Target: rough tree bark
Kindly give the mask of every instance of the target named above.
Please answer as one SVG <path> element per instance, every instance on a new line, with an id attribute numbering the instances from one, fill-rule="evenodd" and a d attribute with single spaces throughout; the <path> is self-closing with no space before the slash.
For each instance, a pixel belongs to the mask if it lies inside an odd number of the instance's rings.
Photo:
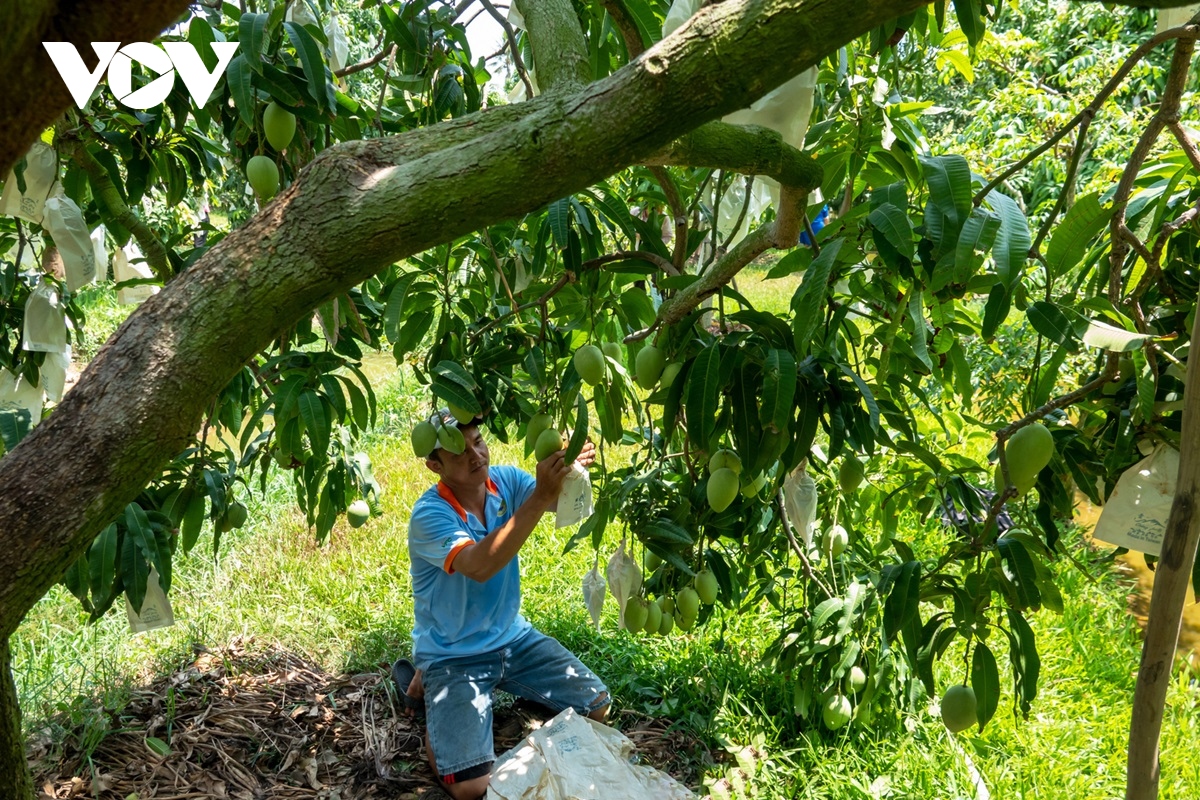
<path id="1" fill-rule="evenodd" d="M 0 5 L 0 73 L 4 77 L 4 87 L 0 94 L 0 180 L 24 154 L 33 142 L 73 101 L 41 43 L 45 41 L 73 42 L 90 70 L 97 61 L 89 42 L 102 41 L 132 42 L 155 39 L 162 30 L 186 11 L 189 3 L 185 0 L 4 0 Z"/>
<path id="2" fill-rule="evenodd" d="M 27 800 L 35 795 L 31 776 L 26 766 L 26 757 L 21 725 L 21 713 L 16 688 L 11 671 L 11 655 L 9 643 L 7 639 L 0 641 L 0 800 Z"/>

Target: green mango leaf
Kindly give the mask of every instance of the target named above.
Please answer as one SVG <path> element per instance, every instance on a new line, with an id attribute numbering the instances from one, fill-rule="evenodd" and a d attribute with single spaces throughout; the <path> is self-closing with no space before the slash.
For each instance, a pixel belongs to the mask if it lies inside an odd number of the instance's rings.
<path id="1" fill-rule="evenodd" d="M 872 209 L 868 216 L 868 221 L 878 232 L 882 234 L 895 249 L 911 261 L 916 256 L 912 236 L 912 226 L 906 214 L 890 202 L 884 202 Z"/>
<path id="2" fill-rule="evenodd" d="M 197 540 L 202 528 L 206 509 L 205 494 L 198 492 L 194 492 L 180 526 L 181 542 L 185 553 L 189 553 Z"/>
<path id="3" fill-rule="evenodd" d="M 1056 344 L 1070 348 L 1073 352 L 1078 349 L 1078 341 L 1075 334 L 1072 322 L 1062 308 L 1049 301 L 1036 301 L 1028 306 L 1026 313 L 1031 324 L 1036 331 Z"/>
<path id="4" fill-rule="evenodd" d="M 992 288 L 985 306 L 981 330 L 981 335 L 986 339 L 992 339 L 999 327 L 1006 319 L 1011 306 L 1011 299 L 1008 291 L 1003 283 L 997 283 Z"/>
<path id="5" fill-rule="evenodd" d="M 256 122 L 256 116 L 257 98 L 252 85 L 252 71 L 243 55 L 239 53 L 232 58 L 227 67 L 225 75 L 233 100 L 242 121 L 247 127 L 254 129 Z"/>
<path id="6" fill-rule="evenodd" d="M 483 412 L 482 406 L 473 392 L 463 387 L 461 383 L 448 377 L 444 374 L 434 375 L 431 388 L 434 395 L 467 411 L 477 415 Z"/>
<path id="7" fill-rule="evenodd" d="M 972 48 L 978 45 L 986 31 L 985 25 L 980 13 L 980 0 L 953 0 L 954 10 L 960 26 Z"/>
<path id="8" fill-rule="evenodd" d="M 695 359 L 691 368 L 688 372 L 687 385 L 686 408 L 688 434 L 694 445 L 701 449 L 707 449 L 709 440 L 715 427 L 715 419 L 719 403 L 720 381 L 720 346 L 714 343 L 702 351 Z"/>
<path id="9" fill-rule="evenodd" d="M 912 350 L 927 370 L 933 371 L 933 364 L 928 351 L 928 329 L 924 314 L 923 300 L 921 291 L 914 290 L 910 296 L 908 306 L 909 315 L 913 324 L 913 336 L 911 340 Z"/>
<path id="10" fill-rule="evenodd" d="M 448 360 L 442 360 L 433 367 L 433 373 L 457 384 L 467 390 L 473 392 L 478 389 L 478 385 L 473 376 L 461 365 L 456 362 Z M 462 406 L 467 409 L 472 410 L 466 406 Z"/>
<path id="11" fill-rule="evenodd" d="M 1001 223 L 1001 218 L 998 213 L 981 208 L 973 208 L 965 222 L 956 247 L 953 280 L 959 284 L 966 285 L 977 270 L 981 262 L 977 261 L 976 252 L 985 254 L 991 250 Z"/>
<path id="12" fill-rule="evenodd" d="M 329 111 L 330 107 L 327 90 L 326 70 L 319 46 L 305 28 L 296 22 L 285 22 L 284 26 L 288 37 L 295 48 L 308 84 L 308 91 L 322 111 Z"/>
<path id="13" fill-rule="evenodd" d="M 261 13 L 246 13 L 241 16 L 238 25 L 239 53 L 243 55 L 249 68 L 255 71 L 260 71 L 265 50 L 266 30 L 270 15 Z"/>
<path id="14" fill-rule="evenodd" d="M 919 160 L 923 167 L 930 194 L 930 199 L 945 216 L 951 228 L 945 233 L 950 234 L 949 238 L 955 239 L 971 212 L 972 204 L 972 181 L 970 168 L 965 158 L 958 155 L 943 155 L 930 157 L 922 156 Z"/>
<path id="15" fill-rule="evenodd" d="M 135 537 L 127 533 L 122 542 L 121 565 L 122 580 L 128 600 L 136 613 L 140 613 L 145 597 L 146 587 L 150 569 L 139 544 L 135 541 Z"/>
<path id="16" fill-rule="evenodd" d="M 1036 647 L 1036 641 L 1032 630 L 1020 611 L 1010 608 L 1006 610 L 1010 628 L 1010 662 L 1013 669 L 1016 692 L 1022 712 L 1026 717 L 1036 696 L 1040 670 L 1040 659 Z"/>
<path id="17" fill-rule="evenodd" d="M 312 449 L 313 454 L 319 458 L 328 452 L 330 439 L 332 431 L 332 423 L 324 401 L 315 391 L 309 390 L 300 395 L 298 402 L 300 417 L 304 424 Z"/>
<path id="18" fill-rule="evenodd" d="M 917 561 L 910 561 L 900 566 L 891 565 L 884 571 L 893 573 L 895 577 L 884 605 L 883 628 L 886 642 L 890 643 L 896 636 L 919 613 L 921 564 Z"/>
<path id="19" fill-rule="evenodd" d="M 795 348 L 797 356 L 802 357 L 808 354 L 814 334 L 822 321 L 828 283 L 833 267 L 844 241 L 840 238 L 826 243 L 820 254 L 807 269 L 802 283 L 793 296 L 791 306 L 794 312 L 793 327 Z"/>
<path id="20" fill-rule="evenodd" d="M 1032 558 L 1023 544 L 1019 541 L 1009 537 L 1002 537 L 995 543 L 1003 561 L 1005 575 L 1015 588 L 1020 609 L 1038 609 L 1041 603 L 1040 593 L 1037 587 L 1037 574 Z"/>
<path id="21" fill-rule="evenodd" d="M 980 641 L 976 643 L 972 658 L 971 675 L 971 685 L 976 697 L 978 725 L 981 732 L 993 716 L 998 706 L 1000 695 L 998 668 L 995 657 L 984 642 Z"/>
<path id="22" fill-rule="evenodd" d="M 678 524 L 669 519 L 663 518 L 658 518 L 649 523 L 642 531 L 646 537 L 660 541 L 673 544 L 690 545 L 694 544 L 694 537 Z"/>
<path id="23" fill-rule="evenodd" d="M 779 349 L 770 349 L 764 366 L 762 402 L 759 412 L 762 426 L 782 432 L 787 430 L 792 413 L 797 381 L 797 367 L 794 359 L 788 351 Z"/>
<path id="24" fill-rule="evenodd" d="M 119 533 L 117 523 L 112 523 L 103 530 L 92 543 L 88 551 L 89 569 L 89 581 L 92 595 L 98 604 L 109 597 L 112 592 L 117 566 L 116 562 Z"/>
<path id="25" fill-rule="evenodd" d="M 16 448 L 19 443 L 29 432 L 31 428 L 31 416 L 29 410 L 22 408 L 2 408 L 0 412 L 0 438 L 3 442 L 3 452 L 8 452 Z"/>
<path id="26" fill-rule="evenodd" d="M 1027 218 L 1015 200 L 999 191 L 994 191 L 986 197 L 988 205 L 999 215 L 1001 220 L 992 249 L 993 258 L 998 279 L 1010 292 L 1014 284 L 1020 277 L 1027 259 L 1032 242 Z"/>
<path id="27" fill-rule="evenodd" d="M 1146 342 L 1153 339 L 1153 336 L 1125 330 L 1097 320 L 1089 320 L 1082 338 L 1084 344 L 1094 347 L 1114 352 L 1129 352 L 1141 349 Z"/>
<path id="28" fill-rule="evenodd" d="M 588 410 L 586 400 L 581 392 L 577 397 L 577 409 L 575 423 L 573 431 L 564 453 L 564 463 L 573 464 L 587 441 L 589 425 Z"/>
<path id="29" fill-rule="evenodd" d="M 1052 279 L 1063 276 L 1083 259 L 1092 241 L 1108 224 L 1113 212 L 1113 207 L 1101 207 L 1097 192 L 1079 197 L 1057 226 L 1046 247 L 1046 259 L 1047 269 Z"/>
<path id="30" fill-rule="evenodd" d="M 567 247 L 569 236 L 570 214 L 570 207 L 569 198 L 562 198 L 550 204 L 547 214 L 547 220 L 556 246 L 561 249 Z"/>

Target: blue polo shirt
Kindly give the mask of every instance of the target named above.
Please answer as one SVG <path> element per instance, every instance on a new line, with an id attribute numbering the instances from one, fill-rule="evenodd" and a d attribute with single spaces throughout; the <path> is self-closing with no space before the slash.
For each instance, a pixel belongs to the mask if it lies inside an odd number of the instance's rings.
<path id="1" fill-rule="evenodd" d="M 414 602 L 413 650 L 415 667 L 423 670 L 436 660 L 490 652 L 505 647 L 526 633 L 532 626 L 520 613 L 520 570 L 517 556 L 484 584 L 453 571 L 453 559 L 463 547 L 482 540 L 488 533 L 503 525 L 534 492 L 535 478 L 517 467 L 498 466 L 490 468 L 484 521 L 465 510 L 449 488 L 440 482 L 425 492 L 414 504 L 408 534 Z"/>

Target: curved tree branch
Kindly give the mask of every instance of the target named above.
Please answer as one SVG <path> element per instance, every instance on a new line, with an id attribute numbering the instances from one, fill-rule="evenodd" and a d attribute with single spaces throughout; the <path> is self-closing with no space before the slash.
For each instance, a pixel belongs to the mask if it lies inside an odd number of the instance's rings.
<path id="1" fill-rule="evenodd" d="M 672 142 L 668 147 L 647 159 L 646 164 L 720 168 L 748 175 L 765 175 L 778 181 L 781 185 L 810 191 L 819 187 L 823 177 L 822 169 L 815 160 L 783 141 L 782 136 L 772 129 L 754 125 L 737 125 L 713 121 Z"/>

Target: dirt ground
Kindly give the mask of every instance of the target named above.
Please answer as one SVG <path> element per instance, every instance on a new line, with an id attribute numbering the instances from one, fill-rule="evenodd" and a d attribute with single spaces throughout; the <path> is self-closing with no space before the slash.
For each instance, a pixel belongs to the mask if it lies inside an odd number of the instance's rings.
<path id="1" fill-rule="evenodd" d="M 87 725 L 60 718 L 29 740 L 29 755 L 40 799 L 91 798 L 98 800 L 198 800 L 205 797 L 238 800 L 355 800 L 369 798 L 441 800 L 447 796 L 438 789 L 425 760 L 422 723 L 402 714 L 383 663 L 377 672 L 333 676 L 292 653 L 237 641 L 222 651 L 201 651 L 190 665 L 134 691 L 125 708 L 89 716 Z M 697 767 L 716 756 L 688 735 L 670 729 L 670 721 L 619 710 L 610 721 L 634 742 L 641 762 L 656 766 L 695 790 L 700 780 Z M 497 755 L 509 750 L 550 716 L 547 712 L 497 697 L 494 734 Z"/>

